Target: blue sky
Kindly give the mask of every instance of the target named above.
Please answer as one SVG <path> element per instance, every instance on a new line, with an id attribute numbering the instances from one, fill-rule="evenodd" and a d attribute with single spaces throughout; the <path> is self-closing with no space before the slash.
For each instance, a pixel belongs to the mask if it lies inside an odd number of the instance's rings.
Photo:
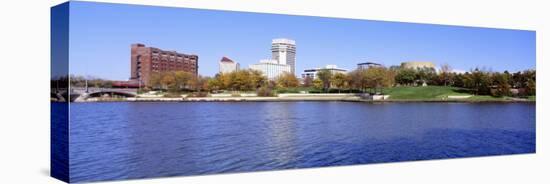
<path id="1" fill-rule="evenodd" d="M 467 70 L 477 67 L 484 67 L 496 71 L 518 71 L 535 68 L 535 31 L 464 27 L 391 22 L 299 16 L 207 10 L 82 2 L 72 1 L 70 7 L 70 74 L 90 75 L 107 79 L 126 80 L 130 77 L 130 43 L 140 43 L 166 50 L 174 50 L 179 52 L 199 55 L 199 75 L 213 76 L 218 70 L 218 62 L 224 55 L 240 63 L 244 67 L 270 57 L 271 39 L 276 38 L 293 38 L 297 43 L 296 65 L 297 76 L 306 68 L 321 67 L 328 64 L 335 64 L 342 68 L 355 69 L 357 63 L 369 61 L 379 62 L 387 66 L 400 64 L 405 61 L 431 61 L 437 65 L 448 64 L 454 69 Z"/>

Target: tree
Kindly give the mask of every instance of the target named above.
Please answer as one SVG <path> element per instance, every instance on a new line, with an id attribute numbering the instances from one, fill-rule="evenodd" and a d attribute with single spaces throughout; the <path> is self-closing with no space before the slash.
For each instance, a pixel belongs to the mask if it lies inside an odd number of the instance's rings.
<path id="1" fill-rule="evenodd" d="M 317 78 L 322 81 L 323 85 L 324 92 L 325 91 L 327 91 L 331 86 L 330 80 L 332 75 L 332 72 L 330 70 L 326 69 L 322 69 L 318 71 L 317 72 Z"/>
<path id="2" fill-rule="evenodd" d="M 247 90 L 251 89 L 250 74 L 248 70 L 241 70 L 234 72 L 230 73 L 231 88 L 234 90 L 240 91 Z"/>
<path id="3" fill-rule="evenodd" d="M 160 75 L 162 76 L 160 82 L 160 83 L 163 89 L 166 89 L 172 92 L 175 92 L 177 90 L 176 87 L 176 80 L 174 75 L 171 74 L 173 73 L 165 73 Z"/>
<path id="4" fill-rule="evenodd" d="M 174 72 L 168 72 L 171 73 L 174 77 L 176 85 L 175 83 L 175 85 L 178 90 L 187 89 L 190 82 L 196 78 L 196 76 L 195 75 L 188 72 L 180 71 L 176 71 Z"/>
<path id="5" fill-rule="evenodd" d="M 303 85 L 301 86 L 306 87 L 311 87 L 313 85 L 313 81 L 312 77 L 308 76 L 306 76 L 303 80 Z"/>
<path id="6" fill-rule="evenodd" d="M 422 68 L 417 68 L 416 71 L 415 81 L 417 85 L 434 84 L 433 79 L 436 78 L 435 69 L 431 68 L 424 67 Z"/>
<path id="7" fill-rule="evenodd" d="M 209 78 L 205 77 L 198 75 L 200 76 L 193 76 L 189 81 L 189 85 L 193 91 L 197 91 L 200 92 L 203 90 L 208 90 L 208 84 Z"/>
<path id="8" fill-rule="evenodd" d="M 338 87 L 338 91 L 340 94 L 341 89 L 347 87 L 348 85 L 348 76 L 346 74 L 342 73 L 335 73 L 331 78 L 331 82 L 337 89 Z"/>
<path id="9" fill-rule="evenodd" d="M 488 72 L 483 71 L 477 68 L 468 73 L 468 71 L 464 76 L 464 86 L 470 89 L 472 89 L 475 95 L 482 95 L 489 94 L 490 90 L 491 79 L 490 78 L 488 74 Z"/>
<path id="10" fill-rule="evenodd" d="M 518 71 L 518 72 L 512 74 L 512 79 L 511 83 L 512 87 L 517 88 L 521 88 L 525 86 L 523 85 L 526 81 L 525 79 L 524 81 L 523 75 L 522 73 Z"/>
<path id="11" fill-rule="evenodd" d="M 526 95 L 536 95 L 536 71 L 534 70 L 525 70 L 527 71 L 523 71 L 522 77 L 523 76 L 525 83 L 525 87 L 524 85 Z"/>
<path id="12" fill-rule="evenodd" d="M 502 74 L 497 72 L 497 73 L 492 74 L 492 78 L 493 84 L 495 87 L 495 89 L 491 90 L 491 95 L 494 96 L 510 96 L 511 94 L 510 90 L 511 88 L 507 77 L 506 74 Z"/>
<path id="13" fill-rule="evenodd" d="M 323 89 L 324 85 L 323 87 L 323 81 L 319 80 L 321 79 L 315 78 L 317 79 L 314 79 L 312 83 L 313 83 L 314 88 L 319 89 Z"/>
<path id="14" fill-rule="evenodd" d="M 232 78 L 233 74 L 221 74 L 217 75 L 217 80 L 219 80 L 221 88 L 227 90 L 231 90 L 232 88 Z"/>
<path id="15" fill-rule="evenodd" d="M 87 84 L 89 86 L 87 87 L 102 88 L 111 88 L 112 86 L 113 81 L 93 76 L 88 76 L 72 75 L 72 74 L 68 76 L 68 77 L 70 84 L 71 87 L 86 87 Z M 61 80 L 57 80 L 55 81 L 59 81 Z M 54 85 L 57 86 L 58 84 Z M 59 77 L 62 78 L 64 77 Z"/>
<path id="16" fill-rule="evenodd" d="M 448 64 L 444 64 L 440 67 L 439 80 L 442 81 L 444 86 L 447 86 L 451 79 L 452 79 L 451 76 L 452 69 Z"/>
<path id="17" fill-rule="evenodd" d="M 240 70 L 228 73 L 220 73 L 215 76 L 215 81 L 210 82 L 211 84 L 216 85 L 215 87 L 219 89 L 233 90 L 242 91 L 248 91 L 255 90 L 258 88 L 266 85 L 268 80 L 260 71 L 247 69 L 248 70 Z"/>
<path id="18" fill-rule="evenodd" d="M 359 70 L 355 70 L 349 73 L 349 78 L 350 84 L 353 88 L 361 90 L 363 93 L 367 87 L 368 80 L 367 79 L 365 76 L 367 72 L 367 69 L 357 69 Z"/>
<path id="19" fill-rule="evenodd" d="M 276 81 L 277 81 L 278 86 L 285 88 L 294 87 L 298 87 L 299 85 L 299 81 L 296 77 L 296 76 L 290 73 L 286 72 L 285 72 L 278 77 Z"/>
<path id="20" fill-rule="evenodd" d="M 503 73 L 504 76 L 508 82 L 509 85 L 512 89 L 514 85 L 512 77 L 512 73 L 511 75 L 508 70 L 505 70 Z"/>
<path id="21" fill-rule="evenodd" d="M 213 78 L 209 78 L 207 82 L 207 84 L 209 88 L 209 90 L 220 90 L 222 89 L 220 81 L 215 77 Z"/>
<path id="22" fill-rule="evenodd" d="M 395 78 L 395 81 L 400 84 L 405 85 L 410 85 L 414 84 L 416 77 L 416 71 L 417 70 L 404 68 L 399 70 Z"/>
<path id="23" fill-rule="evenodd" d="M 255 70 L 249 70 L 250 74 L 250 80 L 252 88 L 256 89 L 266 85 L 267 79 L 268 78 L 264 76 L 261 71 Z"/>
<path id="24" fill-rule="evenodd" d="M 160 82 L 162 78 L 161 74 L 159 73 L 152 73 L 149 79 L 149 86 L 153 88 L 153 89 L 157 89 L 161 88 L 161 82 Z"/>
<path id="25" fill-rule="evenodd" d="M 213 78 L 209 79 L 208 84 L 212 90 L 224 90 L 228 89 L 230 85 L 229 76 L 228 74 L 221 73 L 217 73 Z"/>
<path id="26" fill-rule="evenodd" d="M 377 91 L 381 92 L 383 88 L 392 87 L 395 81 L 395 76 L 394 72 L 382 67 L 373 67 L 367 69 L 365 75 L 364 74 L 365 79 L 367 82 L 367 86 L 372 89 L 374 89 L 374 93 L 378 92 Z"/>
<path id="27" fill-rule="evenodd" d="M 464 84 L 464 75 L 462 74 L 455 74 L 452 79 L 453 83 L 452 86 L 457 87 L 465 87 Z"/>
<path id="28" fill-rule="evenodd" d="M 528 95 L 533 96 L 531 95 L 536 95 L 536 81 L 532 80 L 528 80 L 525 90 L 526 95 Z"/>

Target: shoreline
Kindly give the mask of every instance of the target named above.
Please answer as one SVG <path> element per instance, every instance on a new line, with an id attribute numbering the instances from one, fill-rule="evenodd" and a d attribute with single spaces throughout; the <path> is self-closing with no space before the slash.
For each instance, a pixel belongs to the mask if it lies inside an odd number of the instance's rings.
<path id="1" fill-rule="evenodd" d="M 106 99 L 89 99 L 83 103 L 92 102 L 333 102 L 352 102 L 375 103 L 416 103 L 420 102 L 425 103 L 536 103 L 536 101 L 524 99 L 519 100 L 507 99 L 495 99 L 491 100 L 473 99 L 387 99 L 379 100 L 365 99 L 358 97 L 303 97 L 299 98 L 295 97 L 204 97 L 172 98 L 165 97 L 147 98 L 134 97 L 128 98 Z"/>
<path id="2" fill-rule="evenodd" d="M 390 90 L 383 94 L 355 93 L 305 93 L 302 91 L 299 93 L 275 93 L 274 96 L 258 96 L 255 92 L 245 91 L 247 92 L 215 93 L 191 93 L 173 94 L 160 92 L 134 93 L 133 94 L 121 92 L 115 96 L 113 92 L 91 96 L 86 93 L 82 93 L 76 98 L 71 97 L 71 102 L 281 102 L 304 101 L 336 101 L 353 102 L 376 103 L 416 103 L 420 102 L 433 103 L 536 103 L 536 95 L 518 97 L 508 96 L 498 97 L 487 95 L 475 95 L 468 93 L 457 91 L 453 88 L 449 87 L 442 87 L 432 86 L 431 87 L 413 88 L 409 87 L 403 88 L 397 87 Z M 57 99 L 51 97 L 54 101 Z"/>

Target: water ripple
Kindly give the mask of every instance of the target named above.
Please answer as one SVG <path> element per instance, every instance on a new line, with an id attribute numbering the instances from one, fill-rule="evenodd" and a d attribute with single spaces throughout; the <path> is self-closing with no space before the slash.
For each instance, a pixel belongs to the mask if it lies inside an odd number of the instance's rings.
<path id="1" fill-rule="evenodd" d="M 220 173 L 359 164 L 494 155 L 528 153 L 535 153 L 535 104 L 437 104 L 433 103 L 377 104 L 327 102 L 249 103 L 199 103 L 80 103 L 71 105 L 70 150 L 70 161 L 71 181 L 79 182 L 103 180 Z"/>

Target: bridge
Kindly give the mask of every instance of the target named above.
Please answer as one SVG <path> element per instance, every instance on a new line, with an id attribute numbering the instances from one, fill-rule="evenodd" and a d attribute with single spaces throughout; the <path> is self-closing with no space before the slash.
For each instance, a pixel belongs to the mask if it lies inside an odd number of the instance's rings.
<path id="1" fill-rule="evenodd" d="M 68 92 L 67 88 L 51 88 L 50 93 L 51 91 L 51 97 L 52 101 L 63 102 L 65 102 L 67 98 L 68 100 L 69 98 Z"/>
<path id="2" fill-rule="evenodd" d="M 127 88 L 95 88 L 87 87 L 89 88 L 83 87 L 72 87 L 68 89 L 70 90 L 64 89 L 51 89 L 51 98 L 60 101 L 67 101 L 67 98 L 71 102 L 81 102 L 86 101 L 90 98 L 105 97 L 117 98 L 136 97 L 137 95 L 137 89 Z"/>

